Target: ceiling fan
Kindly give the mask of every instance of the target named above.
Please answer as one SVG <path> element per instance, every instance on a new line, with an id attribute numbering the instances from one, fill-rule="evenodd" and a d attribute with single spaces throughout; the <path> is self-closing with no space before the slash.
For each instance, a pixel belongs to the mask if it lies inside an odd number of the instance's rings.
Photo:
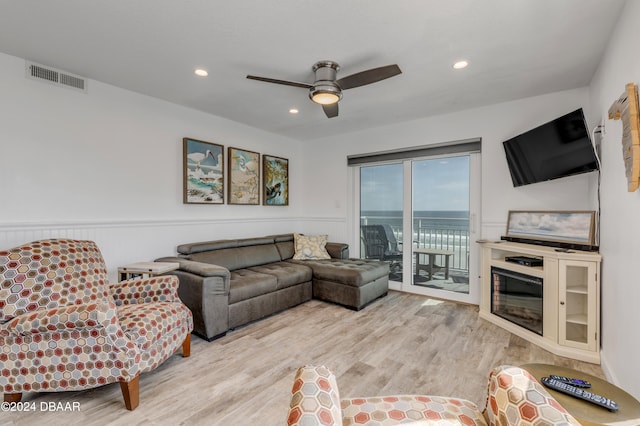
<path id="1" fill-rule="evenodd" d="M 400 68 L 396 64 L 379 67 L 360 72 L 338 79 L 336 79 L 337 72 L 340 68 L 336 62 L 326 60 L 318 62 L 313 65 L 312 69 L 315 74 L 315 82 L 312 84 L 282 80 L 251 75 L 247 75 L 246 78 L 261 81 L 309 89 L 309 98 L 313 101 L 321 105 L 327 117 L 332 118 L 338 116 L 338 102 L 342 97 L 342 91 L 345 90 L 370 84 L 392 77 L 401 73 Z"/>

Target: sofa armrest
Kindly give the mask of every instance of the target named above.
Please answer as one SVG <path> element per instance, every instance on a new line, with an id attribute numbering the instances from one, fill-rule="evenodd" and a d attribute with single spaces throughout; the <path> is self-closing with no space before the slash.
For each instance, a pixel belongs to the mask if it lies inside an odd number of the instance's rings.
<path id="1" fill-rule="evenodd" d="M 177 294 L 178 280 L 176 277 L 168 275 L 163 275 L 159 276 L 154 276 L 146 278 L 135 278 L 111 284 L 110 287 L 111 294 L 117 306 L 132 304 L 138 304 L 160 302 L 179 302 L 178 292 Z"/>
<path id="2" fill-rule="evenodd" d="M 195 261 L 177 257 L 164 257 L 155 260 L 158 262 L 174 262 L 180 265 L 178 269 L 187 272 L 204 277 L 219 277 L 228 280 L 230 279 L 230 272 L 227 268 L 218 265 Z"/>
<path id="3" fill-rule="evenodd" d="M 176 257 L 164 257 L 156 261 L 163 261 L 176 262 L 180 264 L 179 269 L 166 273 L 178 277 L 179 281 L 178 294 L 183 303 L 192 311 L 194 324 L 194 332 L 209 341 L 223 335 L 228 331 L 229 323 L 229 305 L 228 301 L 230 288 L 230 274 L 229 270 L 218 265 L 204 263 Z"/>
<path id="4" fill-rule="evenodd" d="M 339 426 L 343 424 L 340 398 L 335 376 L 326 366 L 314 366 L 308 365 L 298 369 L 296 373 L 293 386 L 289 412 L 286 424 L 290 426 L 315 425 L 332 425 Z"/>
<path id="5" fill-rule="evenodd" d="M 556 424 L 581 425 L 578 421 L 562 407 L 530 373 L 525 370 L 515 366 L 503 365 L 493 369 L 489 375 L 488 396 L 484 413 L 487 417 L 490 424 L 529 424 L 533 417 L 540 422 L 548 421 L 544 424 Z M 515 402 L 509 395 L 519 395 L 523 397 Z M 521 410 L 524 404 L 528 405 L 526 410 Z"/>
<path id="6" fill-rule="evenodd" d="M 343 243 L 327 242 L 326 249 L 329 254 L 331 258 L 340 259 L 349 259 L 349 248 L 348 244 Z"/>
<path id="7" fill-rule="evenodd" d="M 20 315 L 8 321 L 3 325 L 3 329 L 10 334 L 21 336 L 31 335 L 61 331 L 65 330 L 70 331 L 84 329 L 94 329 L 101 326 L 105 327 L 109 326 L 116 315 L 114 307 L 106 303 L 95 303 L 91 304 L 62 306 L 50 309 L 42 309 Z"/>

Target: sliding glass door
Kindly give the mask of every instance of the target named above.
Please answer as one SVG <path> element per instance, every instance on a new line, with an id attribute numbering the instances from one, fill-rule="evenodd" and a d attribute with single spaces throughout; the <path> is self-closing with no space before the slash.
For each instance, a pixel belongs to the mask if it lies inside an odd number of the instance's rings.
<path id="1" fill-rule="evenodd" d="M 412 285 L 445 291 L 469 294 L 469 260 L 470 250 L 469 229 L 470 209 L 469 205 L 470 197 L 469 173 L 470 169 L 470 155 L 447 157 L 412 161 L 412 215 L 413 237 L 412 245 L 414 256 L 412 267 L 413 277 Z"/>
<path id="2" fill-rule="evenodd" d="M 389 280 L 401 283 L 403 279 L 402 271 L 403 267 L 402 245 L 403 229 L 403 164 L 399 163 L 360 167 L 360 208 L 361 258 L 384 260 L 390 263 Z"/>
<path id="3" fill-rule="evenodd" d="M 475 223 L 479 204 L 479 153 L 466 153 L 454 155 L 402 160 L 385 164 L 364 165 L 359 167 L 359 208 L 360 258 L 386 260 L 390 265 L 390 288 L 471 303 L 479 303 L 479 258 L 472 242 L 477 239 Z"/>

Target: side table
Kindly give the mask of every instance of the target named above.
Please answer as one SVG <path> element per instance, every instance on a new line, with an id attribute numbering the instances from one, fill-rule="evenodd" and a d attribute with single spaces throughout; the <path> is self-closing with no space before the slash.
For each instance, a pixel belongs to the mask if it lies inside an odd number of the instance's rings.
<path id="1" fill-rule="evenodd" d="M 557 401 L 583 425 L 640 425 L 640 402 L 627 392 L 604 380 L 594 376 L 568 368 L 544 364 L 525 364 L 520 367 L 530 372 L 539 382 L 542 377 L 553 375 L 582 379 L 591 383 L 592 387 L 588 391 L 608 398 L 616 402 L 620 409 L 616 412 L 611 412 L 606 409 L 583 400 L 554 390 L 546 387 L 545 388 Z"/>
<path id="2" fill-rule="evenodd" d="M 118 273 L 119 281 L 121 281 L 136 277 L 145 275 L 149 276 L 156 275 L 175 270 L 179 268 L 179 263 L 175 262 L 140 262 L 136 263 L 128 264 L 118 268 Z"/>
<path id="3" fill-rule="evenodd" d="M 416 258 L 416 275 L 419 275 L 420 270 L 425 270 L 428 274 L 428 279 L 433 281 L 434 267 L 438 267 L 435 263 L 435 256 L 445 256 L 445 280 L 449 278 L 449 258 L 456 253 L 453 251 L 440 249 L 420 248 L 413 248 Z M 420 255 L 422 254 L 428 255 L 429 263 L 425 265 L 420 262 Z"/>

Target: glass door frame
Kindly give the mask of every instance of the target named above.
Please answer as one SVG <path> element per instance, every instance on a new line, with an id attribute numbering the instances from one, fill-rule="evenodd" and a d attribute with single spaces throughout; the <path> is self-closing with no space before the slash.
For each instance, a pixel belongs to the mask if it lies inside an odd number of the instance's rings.
<path id="1" fill-rule="evenodd" d="M 354 223 L 354 241 L 358 242 L 354 251 L 356 255 L 360 258 L 360 184 L 360 168 L 377 165 L 392 164 L 402 164 L 403 168 L 403 237 L 402 241 L 403 253 L 403 271 L 413 271 L 412 261 L 414 257 L 413 248 L 413 231 L 412 216 L 413 212 L 412 161 L 453 157 L 463 155 L 469 156 L 469 286 L 469 293 L 459 293 L 421 286 L 413 285 L 413 273 L 403 275 L 403 282 L 389 281 L 389 289 L 423 295 L 431 297 L 478 305 L 480 301 L 480 264 L 481 252 L 475 242 L 480 237 L 481 179 L 481 164 L 479 151 L 470 153 L 448 154 L 391 161 L 368 164 L 353 168 L 354 172 L 354 198 L 353 211 Z"/>

